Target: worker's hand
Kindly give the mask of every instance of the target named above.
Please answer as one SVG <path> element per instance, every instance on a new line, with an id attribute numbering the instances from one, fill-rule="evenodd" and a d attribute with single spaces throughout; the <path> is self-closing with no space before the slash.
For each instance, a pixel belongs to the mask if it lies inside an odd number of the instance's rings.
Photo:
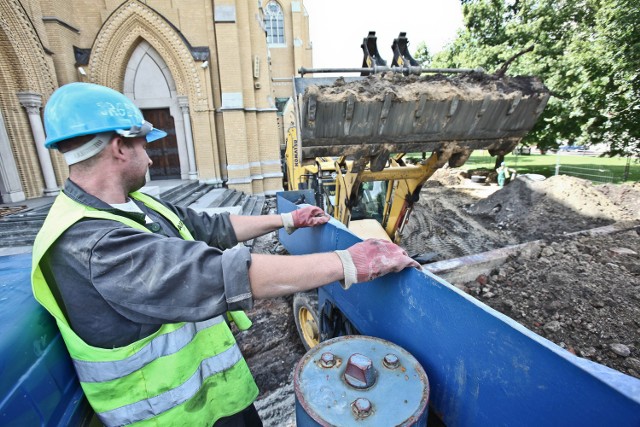
<path id="1" fill-rule="evenodd" d="M 315 226 L 327 223 L 330 218 L 322 209 L 316 206 L 306 206 L 288 213 L 281 214 L 284 228 L 288 234 L 294 233 L 295 229 Z"/>
<path id="2" fill-rule="evenodd" d="M 369 281 L 386 274 L 400 271 L 407 267 L 412 267 L 421 268 L 420 264 L 408 256 L 407 252 L 398 246 L 388 241 L 380 239 L 368 239 L 363 242 L 357 243 L 346 250 L 336 251 L 342 262 L 345 276 L 343 287 L 347 289 L 354 283 Z"/>

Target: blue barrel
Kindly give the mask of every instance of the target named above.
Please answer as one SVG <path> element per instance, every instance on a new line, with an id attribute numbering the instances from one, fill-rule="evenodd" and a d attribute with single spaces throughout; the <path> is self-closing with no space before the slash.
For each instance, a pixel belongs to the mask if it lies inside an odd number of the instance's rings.
<path id="1" fill-rule="evenodd" d="M 297 364 L 294 374 L 294 383 L 296 402 L 296 426 L 380 426 L 384 425 L 405 426 L 427 426 L 429 383 L 425 371 L 416 359 L 404 349 L 386 340 L 365 336 L 344 336 L 325 341 L 310 350 Z"/>

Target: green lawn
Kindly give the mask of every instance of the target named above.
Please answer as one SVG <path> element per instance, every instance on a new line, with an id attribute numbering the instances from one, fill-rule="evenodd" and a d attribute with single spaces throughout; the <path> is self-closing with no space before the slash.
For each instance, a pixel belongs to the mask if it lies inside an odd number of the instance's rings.
<path id="1" fill-rule="evenodd" d="M 587 179 L 591 179 L 598 182 L 610 182 L 619 183 L 623 182 L 627 159 L 618 157 L 611 158 L 574 154 L 546 154 L 516 155 L 510 154 L 505 157 L 505 162 L 508 166 L 517 170 L 518 174 L 531 173 L 541 174 L 548 177 L 555 175 L 556 166 L 559 161 L 561 174 L 572 175 Z M 486 150 L 475 150 L 462 168 L 468 170 L 485 168 L 493 170 L 495 163 L 495 157 L 491 157 Z M 640 163 L 635 163 L 632 158 L 629 168 L 628 177 L 625 182 L 640 182 Z"/>

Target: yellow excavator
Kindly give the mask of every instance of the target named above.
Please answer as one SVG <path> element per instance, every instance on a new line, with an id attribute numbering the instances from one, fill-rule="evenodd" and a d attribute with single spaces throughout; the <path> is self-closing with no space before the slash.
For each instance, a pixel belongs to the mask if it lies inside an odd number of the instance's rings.
<path id="1" fill-rule="evenodd" d="M 549 98 L 549 91 L 538 78 L 526 76 L 508 77 L 503 73 L 489 74 L 480 69 L 423 69 L 409 54 L 406 32 L 393 41 L 393 60 L 390 67 L 379 55 L 375 33 L 371 31 L 362 43 L 364 58 L 362 68 L 327 69 L 300 69 L 301 77 L 293 77 L 294 97 L 286 104 L 283 115 L 285 131 L 285 185 L 289 199 L 317 205 L 344 224 L 360 238 L 383 238 L 399 243 L 403 228 L 426 180 L 447 163 L 452 167 L 462 167 L 474 149 L 488 150 L 492 155 L 504 155 L 511 152 L 537 121 Z M 317 305 L 311 294 L 298 294 L 294 300 L 294 316 L 305 347 L 310 348 L 319 342 Z M 338 73 L 360 73 L 355 77 L 304 77 L 327 72 Z M 406 160 L 407 153 L 415 154 L 419 160 L 412 164 Z"/>

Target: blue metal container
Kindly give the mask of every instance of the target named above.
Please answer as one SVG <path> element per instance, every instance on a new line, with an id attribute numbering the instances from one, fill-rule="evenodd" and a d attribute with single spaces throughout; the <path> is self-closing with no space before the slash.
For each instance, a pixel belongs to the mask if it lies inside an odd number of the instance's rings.
<path id="1" fill-rule="evenodd" d="M 6 427 L 43 426 L 72 426 L 85 425 L 93 415 L 92 411 L 82 391 L 66 348 L 54 320 L 35 300 L 31 291 L 31 254 L 0 256 L 0 322 L 2 329 L 0 336 L 0 426 Z"/>
<path id="2" fill-rule="evenodd" d="M 429 383 L 424 370 L 416 359 L 404 349 L 388 341 L 369 336 L 345 336 L 326 341 L 313 348 L 299 361 L 294 372 L 294 384 L 296 399 L 296 420 L 298 426 L 381 426 L 385 425 L 402 426 L 426 426 L 428 413 Z"/>
<path id="3" fill-rule="evenodd" d="M 593 426 L 640 426 L 640 380 L 572 354 L 426 271 L 407 269 L 364 284 L 356 284 L 346 291 L 336 282 L 320 288 L 318 292 L 320 310 L 329 303 L 342 313 L 360 333 L 385 339 L 398 344 L 415 356 L 428 374 L 431 388 L 430 405 L 436 415 L 448 426 L 490 425 L 511 426 L 570 425 Z M 344 249 L 361 241 L 338 222 L 334 220 L 324 226 L 297 230 L 291 235 L 280 233 L 280 241 L 290 253 L 295 255 Z M 297 207 L 280 197 L 277 211 L 286 213 Z"/>

